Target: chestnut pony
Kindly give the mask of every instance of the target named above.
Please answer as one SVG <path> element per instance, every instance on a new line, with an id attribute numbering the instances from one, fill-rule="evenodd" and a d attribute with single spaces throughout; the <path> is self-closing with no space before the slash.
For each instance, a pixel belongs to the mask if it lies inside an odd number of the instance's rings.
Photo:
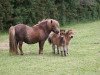
<path id="1" fill-rule="evenodd" d="M 60 30 L 60 34 L 51 33 L 49 36 L 48 40 L 51 45 L 52 43 L 52 48 L 54 52 L 55 55 L 55 46 L 57 46 L 57 51 L 59 55 L 59 48 L 61 52 L 62 57 L 64 52 L 65 57 L 67 52 L 68 55 L 68 46 L 71 39 L 72 37 L 73 39 L 74 34 L 73 30 L 68 30 L 66 33 L 65 30 Z"/>
<path id="2" fill-rule="evenodd" d="M 13 54 L 18 54 L 18 50 L 17 48 L 18 46 L 21 54 L 22 56 L 23 54 L 22 48 L 23 42 L 24 42 L 28 44 L 32 44 L 39 43 L 39 54 L 43 54 L 43 48 L 44 44 L 50 33 L 52 31 L 57 34 L 59 33 L 59 25 L 58 21 L 57 21 L 53 19 L 44 19 L 46 20 L 39 21 L 38 24 L 35 25 L 31 27 L 28 26 L 23 24 L 18 24 L 14 26 L 11 26 L 9 30 L 9 48 L 10 46 L 9 52 Z"/>

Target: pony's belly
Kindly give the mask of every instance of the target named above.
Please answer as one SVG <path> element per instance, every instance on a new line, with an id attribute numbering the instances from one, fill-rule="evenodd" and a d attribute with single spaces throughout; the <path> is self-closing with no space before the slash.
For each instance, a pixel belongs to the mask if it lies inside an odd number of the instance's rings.
<path id="1" fill-rule="evenodd" d="M 30 44 L 34 44 L 38 42 L 37 40 L 31 40 L 28 39 L 24 40 L 25 43 Z"/>
<path id="2" fill-rule="evenodd" d="M 34 44 L 38 42 L 36 42 L 24 42 L 28 44 Z"/>

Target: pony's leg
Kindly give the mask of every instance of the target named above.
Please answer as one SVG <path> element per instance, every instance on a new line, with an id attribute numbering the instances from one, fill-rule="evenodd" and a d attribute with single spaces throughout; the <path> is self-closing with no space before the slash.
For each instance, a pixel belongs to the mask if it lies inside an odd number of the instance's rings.
<path id="1" fill-rule="evenodd" d="M 40 43 L 39 41 L 39 54 L 43 54 L 43 48 L 45 41 L 41 41 Z"/>
<path id="2" fill-rule="evenodd" d="M 61 56 L 63 56 L 63 52 L 62 47 L 59 47 L 61 52 Z"/>
<path id="3" fill-rule="evenodd" d="M 55 54 L 55 46 L 56 45 L 52 44 L 53 53 Z"/>
<path id="4" fill-rule="evenodd" d="M 57 52 L 59 55 L 59 47 L 57 45 Z"/>
<path id="5" fill-rule="evenodd" d="M 19 43 L 19 49 L 22 56 L 24 54 L 22 50 L 22 46 L 23 42 L 21 40 Z"/>
<path id="6" fill-rule="evenodd" d="M 68 55 L 68 46 L 66 46 L 66 50 L 67 48 L 66 52 Z"/>
<path id="7" fill-rule="evenodd" d="M 66 46 L 63 46 L 64 54 L 66 57 Z"/>

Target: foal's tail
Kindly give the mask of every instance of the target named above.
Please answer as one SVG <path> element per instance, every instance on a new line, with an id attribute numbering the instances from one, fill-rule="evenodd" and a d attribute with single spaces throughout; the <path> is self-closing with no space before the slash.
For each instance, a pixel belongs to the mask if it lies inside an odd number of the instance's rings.
<path id="1" fill-rule="evenodd" d="M 10 50 L 9 48 L 9 53 L 13 54 L 17 54 L 18 53 L 17 50 L 17 46 L 15 34 L 15 27 L 13 26 L 11 26 L 9 30 L 9 44 Z"/>

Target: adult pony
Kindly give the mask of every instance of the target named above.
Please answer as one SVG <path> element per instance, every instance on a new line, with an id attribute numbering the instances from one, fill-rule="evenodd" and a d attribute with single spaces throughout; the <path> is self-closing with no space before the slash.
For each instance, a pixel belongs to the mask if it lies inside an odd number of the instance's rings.
<path id="1" fill-rule="evenodd" d="M 22 56 L 23 54 L 22 48 L 23 42 L 24 42 L 28 44 L 32 44 L 39 43 L 39 54 L 43 54 L 43 48 L 44 44 L 50 33 L 52 31 L 57 34 L 59 33 L 59 25 L 58 21 L 57 21 L 53 19 L 44 19 L 46 20 L 39 21 L 38 24 L 35 25 L 31 27 L 28 26 L 23 24 L 18 24 L 14 26 L 11 26 L 9 30 L 9 48 L 10 46 L 9 52 L 13 54 L 18 54 L 18 50 L 17 48 L 18 46 L 21 54 Z"/>

